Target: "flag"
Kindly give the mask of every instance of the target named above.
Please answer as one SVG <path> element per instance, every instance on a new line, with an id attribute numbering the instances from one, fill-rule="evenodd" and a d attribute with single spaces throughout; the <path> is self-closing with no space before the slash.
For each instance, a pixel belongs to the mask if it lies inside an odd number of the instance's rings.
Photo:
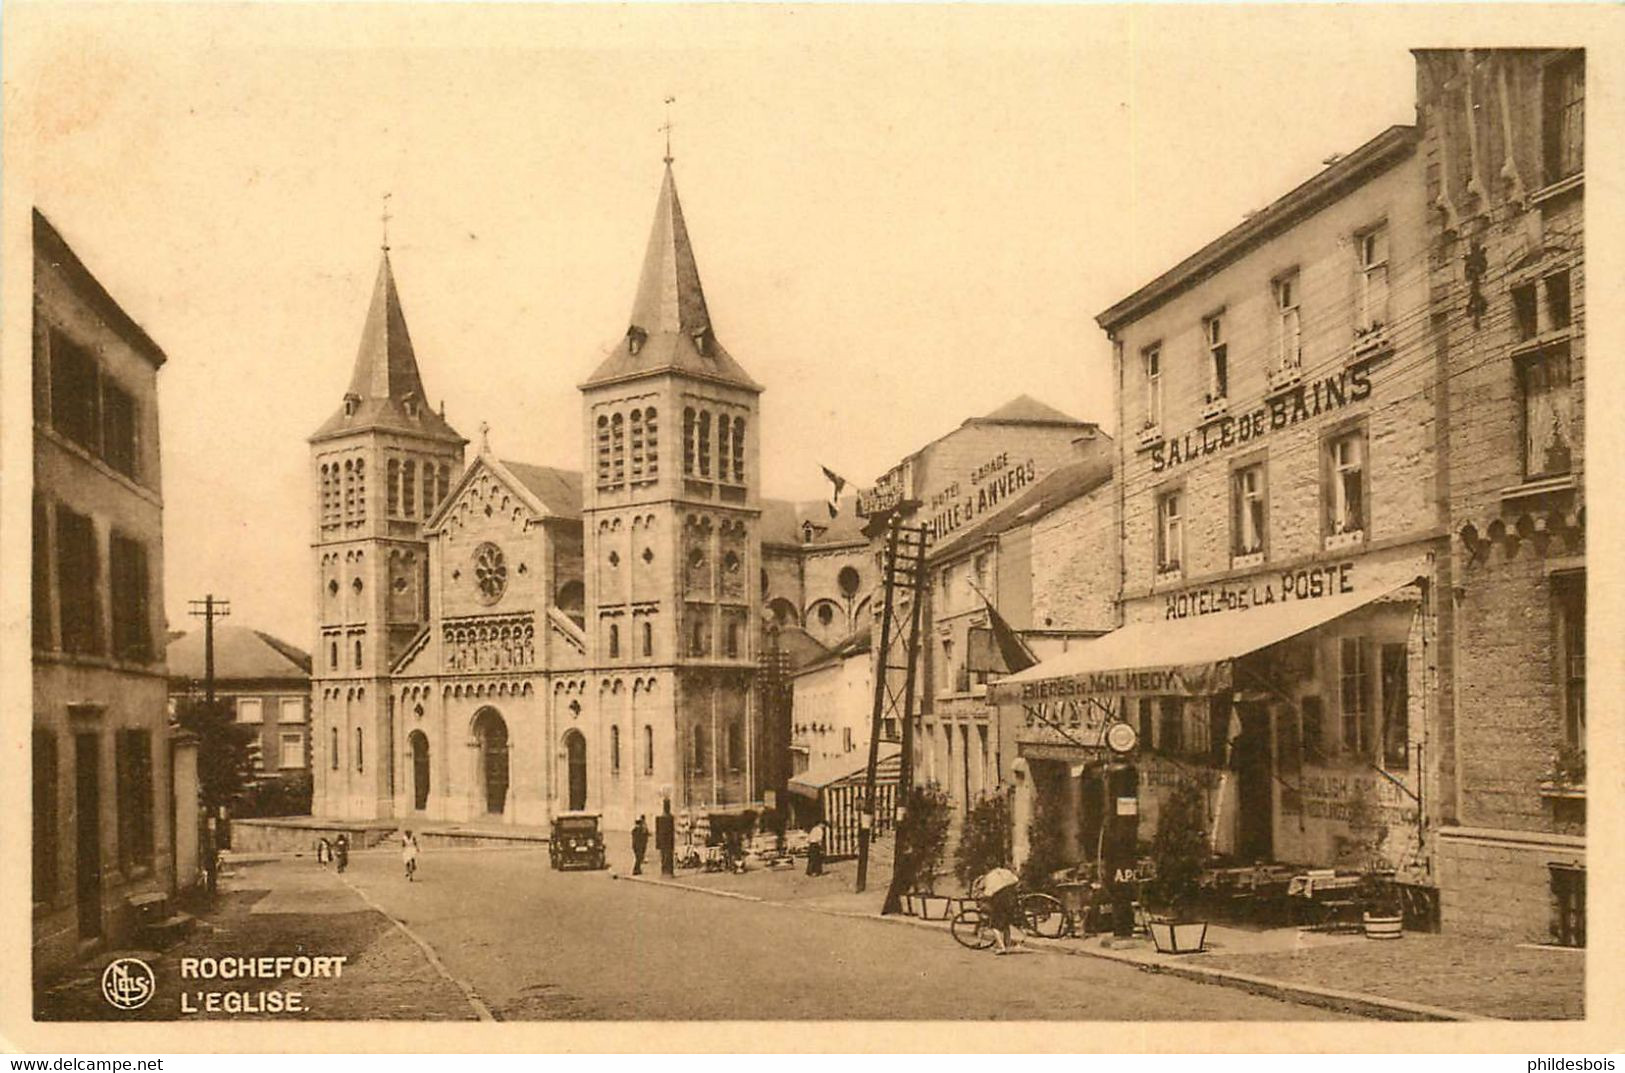
<path id="1" fill-rule="evenodd" d="M 998 612 L 983 593 L 984 603 L 989 613 L 989 621 L 995 645 L 1008 673 L 1014 673 L 1035 665 L 1039 660 L 1020 636 Z"/>
<path id="2" fill-rule="evenodd" d="M 835 519 L 839 512 L 839 497 L 847 482 L 844 478 L 835 473 L 827 467 L 821 467 L 824 477 L 831 483 L 832 489 L 827 505 L 830 518 Z"/>

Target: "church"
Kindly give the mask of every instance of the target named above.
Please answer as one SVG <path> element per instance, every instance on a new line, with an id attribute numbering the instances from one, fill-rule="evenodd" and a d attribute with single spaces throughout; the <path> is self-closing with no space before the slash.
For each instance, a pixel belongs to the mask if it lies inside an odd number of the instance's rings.
<path id="1" fill-rule="evenodd" d="M 310 437 L 318 620 L 312 688 L 314 815 L 334 818 L 546 824 L 561 810 L 595 810 L 614 829 L 662 809 L 730 809 L 761 802 L 780 750 L 756 689 L 766 602 L 790 605 L 793 626 L 815 608 L 830 642 L 866 624 L 874 567 L 866 542 L 814 522 L 811 508 L 759 496 L 759 386 L 715 336 L 668 158 L 629 321 L 622 339 L 581 384 L 585 473 L 496 459 L 482 436 L 476 449 L 429 404 L 385 248 L 348 391 L 337 411 Z M 806 577 L 771 560 L 817 550 L 835 553 L 846 567 L 838 593 L 768 593 L 769 578 Z"/>

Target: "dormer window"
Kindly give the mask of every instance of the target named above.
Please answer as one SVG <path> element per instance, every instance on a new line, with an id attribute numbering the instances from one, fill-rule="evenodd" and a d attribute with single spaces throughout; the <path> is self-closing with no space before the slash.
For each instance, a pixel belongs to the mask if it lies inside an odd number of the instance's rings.
<path id="1" fill-rule="evenodd" d="M 355 415 L 358 409 L 361 400 L 359 395 L 352 393 L 345 393 L 343 404 L 343 410 L 346 417 L 351 417 Z"/>
<path id="2" fill-rule="evenodd" d="M 415 392 L 408 392 L 402 399 L 402 404 L 405 411 L 408 416 L 415 419 L 418 415 L 419 405 L 419 399 Z"/>
<path id="3" fill-rule="evenodd" d="M 692 339 L 695 350 L 702 356 L 708 356 L 708 346 L 709 328 L 703 328 L 692 334 Z"/>
<path id="4" fill-rule="evenodd" d="M 640 328 L 634 325 L 628 328 L 627 337 L 628 352 L 635 357 L 640 351 L 647 339 L 647 334 Z"/>

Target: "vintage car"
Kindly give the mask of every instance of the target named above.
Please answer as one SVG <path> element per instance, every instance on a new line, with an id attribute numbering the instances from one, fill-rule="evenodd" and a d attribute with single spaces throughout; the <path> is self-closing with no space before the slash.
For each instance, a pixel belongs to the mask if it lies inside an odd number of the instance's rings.
<path id="1" fill-rule="evenodd" d="M 549 851 L 552 868 L 559 871 L 572 866 L 601 870 L 605 865 L 605 846 L 600 827 L 600 817 L 597 813 L 567 812 L 555 816 L 552 823 Z"/>

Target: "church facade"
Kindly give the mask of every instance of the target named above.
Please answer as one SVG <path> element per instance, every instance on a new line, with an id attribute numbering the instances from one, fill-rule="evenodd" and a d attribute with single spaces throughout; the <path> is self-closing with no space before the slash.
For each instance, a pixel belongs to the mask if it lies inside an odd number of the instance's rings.
<path id="1" fill-rule="evenodd" d="M 343 406 L 310 438 L 319 611 L 312 687 L 314 814 L 332 818 L 473 821 L 542 825 L 563 810 L 599 811 L 613 829 L 671 802 L 674 809 L 732 808 L 760 801 L 767 750 L 756 687 L 765 581 L 759 488 L 759 386 L 729 354 L 713 330 L 668 160 L 631 316 L 623 339 L 582 384 L 585 473 L 498 460 L 483 442 L 465 465 L 468 441 L 428 406 L 386 250 Z M 872 573 L 867 554 L 854 549 L 853 563 Z"/>

